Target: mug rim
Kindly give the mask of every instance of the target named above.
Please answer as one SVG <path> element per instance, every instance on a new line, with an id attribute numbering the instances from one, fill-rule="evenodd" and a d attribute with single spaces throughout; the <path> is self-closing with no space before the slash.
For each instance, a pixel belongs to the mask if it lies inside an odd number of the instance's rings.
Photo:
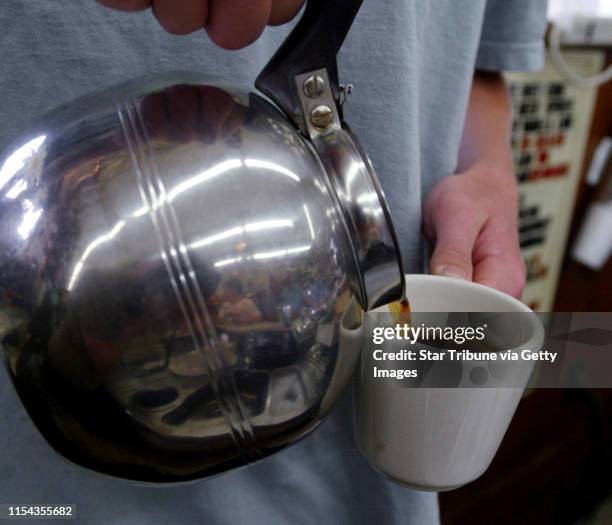
<path id="1" fill-rule="evenodd" d="M 519 300 L 506 293 L 491 287 L 478 283 L 457 278 L 427 274 L 405 274 L 405 281 L 407 290 L 410 282 L 417 282 L 421 283 L 425 281 L 429 281 L 433 283 L 451 285 L 474 291 L 475 290 L 480 290 L 480 292 L 493 296 L 503 301 L 522 312 L 529 313 L 534 313 L 532 309 Z"/>
<path id="2" fill-rule="evenodd" d="M 457 278 L 427 274 L 405 274 L 405 280 L 406 288 L 408 291 L 411 283 L 417 283 L 422 284 L 427 281 L 437 285 L 441 284 L 454 286 L 470 291 L 476 291 L 496 298 L 512 308 L 512 311 L 507 313 L 530 313 L 534 315 L 529 316 L 529 325 L 531 329 L 530 335 L 527 341 L 516 348 L 521 348 L 536 342 L 538 346 L 543 344 L 545 337 L 545 332 L 543 324 L 532 309 L 522 302 L 506 293 L 482 284 Z M 371 313 L 381 312 L 387 305 L 374 309 Z M 406 294 L 409 301 L 410 296 Z M 449 312 L 454 311 L 450 308 Z"/>

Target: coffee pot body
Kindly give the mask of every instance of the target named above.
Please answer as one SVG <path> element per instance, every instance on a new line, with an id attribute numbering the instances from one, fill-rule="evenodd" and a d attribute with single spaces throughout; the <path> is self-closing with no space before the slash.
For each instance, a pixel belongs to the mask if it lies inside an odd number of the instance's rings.
<path id="1" fill-rule="evenodd" d="M 194 73 L 177 73 L 132 82 L 78 101 L 47 115 L 9 148 L 0 161 L 0 313 L 3 318 L 0 339 L 9 372 L 25 408 L 50 445 L 73 462 L 102 473 L 144 482 L 178 482 L 201 478 L 267 456 L 306 435 L 318 425 L 346 385 L 360 348 L 339 348 L 339 332 L 344 314 L 353 302 L 367 308 L 401 294 L 396 247 L 390 240 L 383 198 L 360 157 L 353 171 L 353 195 L 346 195 L 332 168 L 347 164 L 339 145 L 329 138 L 331 156 L 325 159 L 273 103 L 256 93 L 245 93 Z"/>
<path id="2" fill-rule="evenodd" d="M 309 0 L 302 18 L 255 82 L 259 92 L 242 90 L 199 73 L 172 73 L 136 80 L 81 99 L 44 116 L 0 155 L 0 342 L 12 381 L 27 412 L 51 446 L 71 461 L 100 473 L 142 482 L 182 482 L 202 478 L 264 457 L 293 443 L 316 428 L 346 386 L 358 360 L 359 345 L 339 344 L 343 327 L 359 307 L 366 311 L 401 297 L 404 288 L 401 260 L 386 203 L 370 161 L 341 115 L 344 91 L 338 82 L 336 55 L 360 7 L 361 0 Z"/>

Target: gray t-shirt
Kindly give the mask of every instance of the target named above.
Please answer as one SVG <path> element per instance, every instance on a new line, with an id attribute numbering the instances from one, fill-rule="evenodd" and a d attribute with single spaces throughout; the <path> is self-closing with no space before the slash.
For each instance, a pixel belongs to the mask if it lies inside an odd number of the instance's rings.
<path id="1" fill-rule="evenodd" d="M 366 0 L 339 56 L 341 80 L 356 87 L 345 107 L 346 117 L 373 161 L 390 205 L 408 272 L 419 272 L 422 268 L 420 234 L 422 201 L 434 184 L 454 171 L 474 68 L 493 70 L 533 69 L 542 66 L 546 0 Z M 59 458 L 38 434 L 15 395 L 5 371 L 0 370 L 0 503 L 76 503 L 83 523 L 159 524 L 172 523 L 328 524 L 391 523 L 431 524 L 439 522 L 436 496 L 395 485 L 372 470 L 358 452 L 354 443 L 350 393 L 345 395 L 323 426 L 299 444 L 259 463 L 193 485 L 155 489 L 93 476 Z M 213 46 L 202 31 L 184 38 L 163 33 L 149 12 L 126 15 L 106 10 L 90 0 L 55 1 L 3 0 L 0 4 L 0 145 L 5 144 L 40 113 L 91 91 L 141 75 L 170 70 L 205 71 L 243 86 L 252 86 L 254 78 L 288 31 L 288 27 L 269 28 L 257 43 L 239 52 L 227 52 Z"/>

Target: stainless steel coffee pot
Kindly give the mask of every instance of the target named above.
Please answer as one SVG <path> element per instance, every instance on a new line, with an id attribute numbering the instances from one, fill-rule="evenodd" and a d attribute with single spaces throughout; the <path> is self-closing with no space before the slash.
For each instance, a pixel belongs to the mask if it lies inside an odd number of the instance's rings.
<path id="1" fill-rule="evenodd" d="M 38 429 L 54 449 L 77 464 L 108 475 L 146 482 L 181 482 L 201 478 L 262 458 L 291 444 L 317 427 L 348 382 L 360 348 L 341 348 L 339 335 L 348 310 L 357 304 L 366 310 L 399 298 L 404 288 L 401 261 L 386 204 L 369 160 L 343 119 L 336 55 L 362 2 L 353 0 L 310 0 L 302 19 L 256 81 L 261 93 L 245 93 L 197 73 L 178 73 L 139 80 L 80 100 L 47 115 L 0 156 L 0 343 L 17 393 Z"/>

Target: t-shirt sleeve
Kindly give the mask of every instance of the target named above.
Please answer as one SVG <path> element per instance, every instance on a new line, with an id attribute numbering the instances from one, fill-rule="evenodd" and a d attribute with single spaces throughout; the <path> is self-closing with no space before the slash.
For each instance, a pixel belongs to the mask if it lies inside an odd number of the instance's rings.
<path id="1" fill-rule="evenodd" d="M 546 25 L 546 18 L 547 0 L 488 0 L 486 5 L 480 42 L 476 60 L 476 68 L 493 71 L 526 71 L 540 69 L 544 63 L 544 36 Z"/>

